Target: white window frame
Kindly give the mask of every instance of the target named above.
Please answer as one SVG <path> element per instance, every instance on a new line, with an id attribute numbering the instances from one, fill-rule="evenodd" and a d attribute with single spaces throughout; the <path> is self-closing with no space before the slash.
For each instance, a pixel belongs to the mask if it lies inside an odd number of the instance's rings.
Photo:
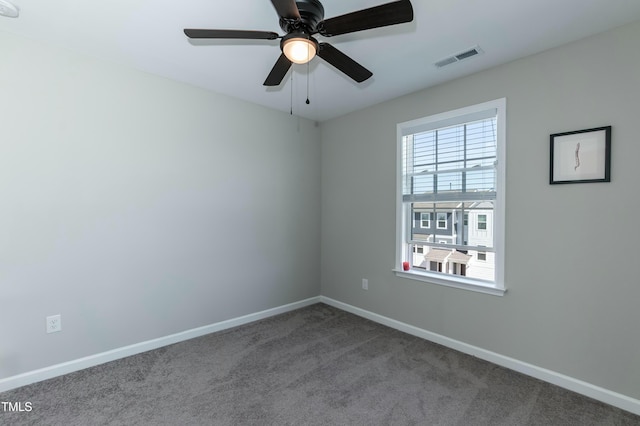
<path id="1" fill-rule="evenodd" d="M 505 203 L 504 198 L 506 191 L 505 187 L 506 151 L 506 97 L 487 102 L 397 124 L 396 177 L 396 255 L 394 273 L 399 277 L 435 284 L 500 296 L 504 295 L 506 288 L 504 280 L 504 264 L 505 242 L 504 238 L 505 216 Z M 493 229 L 495 260 L 495 278 L 493 282 L 474 279 L 457 275 L 437 273 L 413 269 L 405 272 L 401 266 L 406 256 L 412 255 L 412 249 L 407 254 L 407 221 L 410 217 L 406 210 L 409 204 L 404 203 L 402 194 L 403 180 L 402 172 L 403 136 L 412 133 L 412 129 L 425 128 L 429 127 L 434 129 L 470 121 L 470 117 L 490 110 L 495 110 L 497 115 L 496 186 L 496 197 L 494 201 L 493 222 Z"/>
<path id="2" fill-rule="evenodd" d="M 431 218 L 430 220 L 431 213 L 427 212 L 421 212 L 420 215 L 420 228 L 425 229 L 430 229 L 431 227 Z M 424 222 L 428 223 L 427 224 L 427 226 L 423 226 Z M 423 219 L 423 218 L 425 214 L 427 218 L 425 219 Z"/>
<path id="3" fill-rule="evenodd" d="M 448 228 L 447 223 L 448 220 L 446 212 L 437 212 L 436 215 L 436 228 L 439 229 L 444 229 L 446 230 Z M 444 215 L 444 226 L 441 227 L 440 224 L 441 220 L 439 219 L 440 215 Z"/>
<path id="4" fill-rule="evenodd" d="M 486 214 L 478 214 L 477 217 L 477 222 L 476 226 L 477 230 L 483 231 L 487 231 L 488 221 L 488 215 Z M 484 217 L 484 221 L 481 221 L 480 218 L 482 216 Z M 482 228 L 481 229 L 480 224 L 484 224 L 484 228 Z"/>

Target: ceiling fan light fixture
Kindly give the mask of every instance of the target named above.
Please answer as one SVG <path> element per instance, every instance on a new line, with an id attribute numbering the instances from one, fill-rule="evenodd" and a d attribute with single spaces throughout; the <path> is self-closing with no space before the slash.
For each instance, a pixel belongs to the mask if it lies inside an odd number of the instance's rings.
<path id="1" fill-rule="evenodd" d="M 299 64 L 308 64 L 316 55 L 329 64 L 359 84 L 371 77 L 372 73 L 350 57 L 326 42 L 319 43 L 312 35 L 318 34 L 324 37 L 330 37 L 410 22 L 414 17 L 411 0 L 395 0 L 388 3 L 358 10 L 324 20 L 324 8 L 319 0 L 270 0 L 279 18 L 280 28 L 287 34 L 282 37 L 271 31 L 184 28 L 183 33 L 191 39 L 227 39 L 272 40 L 281 38 L 280 47 L 281 52 L 263 84 L 265 86 L 279 86 L 294 63 Z"/>
<path id="2" fill-rule="evenodd" d="M 298 64 L 303 64 L 307 63 L 313 59 L 317 53 L 318 49 L 318 43 L 314 38 L 303 33 L 292 33 L 282 39 L 282 51 L 287 58 L 292 62 Z"/>

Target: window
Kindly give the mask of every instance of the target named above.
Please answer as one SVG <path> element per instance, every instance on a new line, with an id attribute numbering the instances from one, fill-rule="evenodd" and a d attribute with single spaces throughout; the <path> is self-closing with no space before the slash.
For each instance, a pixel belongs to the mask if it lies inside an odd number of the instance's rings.
<path id="1" fill-rule="evenodd" d="M 420 225 L 421 228 L 430 228 L 430 219 L 431 213 L 420 213 L 421 220 Z"/>
<path id="2" fill-rule="evenodd" d="M 487 228 L 487 215 L 485 214 L 478 214 L 477 229 L 480 230 L 486 230 Z"/>
<path id="3" fill-rule="evenodd" d="M 398 124 L 397 159 L 397 175 L 396 274 L 402 277 L 500 295 L 505 291 L 503 279 L 503 253 L 505 146 L 505 121 L 506 99 L 499 99 L 474 106 Z M 421 229 L 426 219 L 435 219 L 436 227 L 429 232 L 434 237 L 425 239 L 426 232 L 415 227 L 416 212 L 419 212 Z M 402 271 L 402 261 L 410 261 L 410 271 Z M 414 247 L 419 244 L 423 249 L 423 255 L 417 255 Z"/>

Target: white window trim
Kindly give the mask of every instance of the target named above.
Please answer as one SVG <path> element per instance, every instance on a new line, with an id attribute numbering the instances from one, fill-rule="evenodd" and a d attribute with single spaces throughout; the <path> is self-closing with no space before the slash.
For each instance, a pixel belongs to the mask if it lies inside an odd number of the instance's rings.
<path id="1" fill-rule="evenodd" d="M 436 212 L 436 228 L 439 229 L 448 229 L 447 220 L 448 222 L 447 214 L 445 213 L 440 212 Z M 444 222 L 444 226 L 442 227 L 440 226 L 440 222 L 439 215 L 442 215 L 440 214 L 444 214 L 445 217 Z"/>
<path id="2" fill-rule="evenodd" d="M 506 98 L 499 99 L 414 120 L 397 124 L 396 169 L 396 253 L 394 272 L 397 277 L 494 295 L 503 296 L 506 291 L 504 277 L 505 229 L 505 207 L 504 196 L 506 192 L 505 184 L 506 156 Z M 471 116 L 494 108 L 497 112 L 497 142 L 496 161 L 501 167 L 496 167 L 496 198 L 494 202 L 493 227 L 495 258 L 495 282 L 486 282 L 461 276 L 419 271 L 414 269 L 405 272 L 402 267 L 403 251 L 406 245 L 405 237 L 406 217 L 402 200 L 402 186 L 403 182 L 402 171 L 398 164 L 402 156 L 402 148 L 403 130 L 427 126 L 433 124 L 433 128 L 442 127 L 445 123 L 454 121 L 463 116 Z"/>
<path id="3" fill-rule="evenodd" d="M 480 231 L 486 231 L 488 226 L 488 215 L 486 214 L 478 214 L 477 218 L 476 229 Z M 484 221 L 482 221 L 480 220 L 480 216 L 484 216 Z M 480 224 L 482 223 L 484 224 L 484 228 L 480 228 Z"/>
<path id="4" fill-rule="evenodd" d="M 431 224 L 430 213 L 421 212 L 420 215 L 420 228 L 423 229 L 429 229 L 431 228 Z M 423 226 L 423 224 L 425 221 L 429 224 L 427 226 Z M 423 219 L 423 215 L 427 215 L 427 219 Z"/>

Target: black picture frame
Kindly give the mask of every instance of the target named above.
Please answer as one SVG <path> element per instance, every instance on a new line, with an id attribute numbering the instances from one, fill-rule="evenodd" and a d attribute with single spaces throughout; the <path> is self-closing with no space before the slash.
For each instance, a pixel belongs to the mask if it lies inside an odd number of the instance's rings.
<path id="1" fill-rule="evenodd" d="M 611 142 L 612 126 L 605 126 L 596 128 L 559 133 L 550 135 L 550 184 L 610 182 L 611 164 Z"/>

